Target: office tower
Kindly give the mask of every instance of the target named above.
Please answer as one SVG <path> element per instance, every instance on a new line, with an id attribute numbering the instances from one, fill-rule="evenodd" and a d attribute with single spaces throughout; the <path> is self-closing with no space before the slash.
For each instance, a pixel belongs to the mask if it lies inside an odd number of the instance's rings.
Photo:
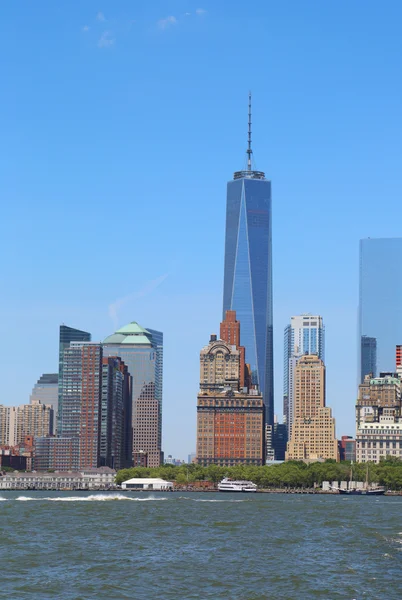
<path id="1" fill-rule="evenodd" d="M 12 445 L 18 444 L 22 444 L 26 436 L 39 437 L 53 435 L 53 419 L 54 413 L 51 405 L 45 405 L 35 398 L 30 404 L 22 405 L 15 407 L 15 412 L 11 411 L 12 418 L 10 420 L 10 429 L 13 430 L 12 436 L 14 441 Z"/>
<path id="2" fill-rule="evenodd" d="M 30 398 L 30 403 L 34 400 L 38 400 L 43 404 L 52 406 L 53 410 L 53 423 L 52 428 L 55 435 L 57 432 L 57 425 L 58 417 L 57 419 L 58 407 L 58 394 L 59 390 L 58 385 L 58 373 L 53 374 L 44 374 L 39 378 L 32 391 Z"/>
<path id="3" fill-rule="evenodd" d="M 99 430 L 101 387 L 102 349 L 101 345 L 88 342 L 73 342 L 64 350 L 63 371 L 63 387 L 62 391 L 63 399 L 60 415 L 60 419 L 63 435 L 59 437 L 78 439 L 80 443 L 74 449 L 78 451 L 78 455 L 74 456 L 72 468 L 86 468 L 99 466 Z"/>
<path id="4" fill-rule="evenodd" d="M 351 461 L 356 462 L 356 440 L 349 436 L 342 436 L 341 440 L 338 441 L 338 446 L 340 461 Z"/>
<path id="5" fill-rule="evenodd" d="M 132 322 L 118 330 L 104 340 L 103 345 L 104 356 L 119 356 L 127 366 L 132 379 L 133 400 L 132 409 L 133 441 L 133 455 L 147 456 L 147 467 L 156 467 L 163 463 L 163 456 L 161 450 L 162 388 L 163 362 L 163 340 L 162 333 L 145 329 L 136 322 Z"/>
<path id="6" fill-rule="evenodd" d="M 62 394 L 63 388 L 63 375 L 64 353 L 65 349 L 69 347 L 70 343 L 74 341 L 80 341 L 87 342 L 91 340 L 91 334 L 87 332 L 69 327 L 64 324 L 60 326 L 59 335 L 59 365 L 58 384 L 59 388 L 58 397 L 58 418 L 57 431 L 58 435 L 62 437 L 64 434 L 61 421 L 62 407 L 63 398 Z"/>
<path id="7" fill-rule="evenodd" d="M 187 463 L 190 464 L 196 462 L 196 454 L 195 452 L 188 454 L 188 459 Z"/>
<path id="8" fill-rule="evenodd" d="M 125 442 L 125 434 L 126 430 L 125 423 L 128 422 L 130 426 L 128 430 L 131 448 L 132 433 L 131 422 L 131 399 L 130 377 L 127 367 L 119 357 L 102 357 L 102 384 L 100 418 L 100 435 L 99 444 L 100 466 L 108 466 L 117 470 L 132 465 L 131 451 L 128 457 Z M 127 416 L 127 408 L 130 412 Z"/>
<path id="9" fill-rule="evenodd" d="M 402 379 L 402 345 L 396 345 L 395 361 L 396 367 L 396 371 L 399 378 Z"/>
<path id="10" fill-rule="evenodd" d="M 318 315 L 304 314 L 291 317 L 291 323 L 285 328 L 284 335 L 284 387 L 283 400 L 284 420 L 288 429 L 288 439 L 291 438 L 293 418 L 294 416 L 294 372 L 298 359 L 304 354 L 316 354 L 323 361 L 325 361 L 325 330 L 322 317 Z"/>
<path id="11" fill-rule="evenodd" d="M 359 386 L 359 393 L 356 405 L 356 458 L 358 462 L 377 462 L 389 455 L 398 458 L 402 458 L 402 429 L 401 406 L 401 381 L 396 373 L 380 373 L 380 377 L 372 378 L 368 374 Z"/>
<path id="12" fill-rule="evenodd" d="M 375 377 L 377 373 L 377 342 L 376 338 L 366 336 L 362 335 L 360 339 L 360 348 L 361 366 L 360 381 L 363 382 L 366 374 L 372 374 L 373 377 Z"/>
<path id="13" fill-rule="evenodd" d="M 285 460 L 286 449 L 287 445 L 287 429 L 286 424 L 275 422 L 273 430 L 273 443 L 275 460 L 281 461 Z"/>
<path id="14" fill-rule="evenodd" d="M 335 420 L 332 416 L 331 409 L 325 406 L 325 367 L 323 361 L 316 355 L 304 355 L 298 360 L 295 370 L 295 389 L 294 418 L 291 438 L 287 445 L 286 460 L 308 460 L 333 459 L 338 460 L 338 444 L 335 434 Z"/>
<path id="15" fill-rule="evenodd" d="M 223 305 L 223 319 L 227 310 L 235 310 L 242 329 L 242 342 L 246 350 L 247 361 L 250 365 L 252 384 L 257 385 L 261 391 L 264 399 L 267 423 L 273 424 L 273 323 L 272 296 L 272 248 L 271 231 L 272 221 L 271 198 L 271 182 L 266 179 L 263 172 L 252 170 L 251 127 L 251 95 L 249 101 L 249 129 L 247 170 L 234 172 L 234 179 L 227 184 L 226 224 Z"/>
<path id="16" fill-rule="evenodd" d="M 162 416 L 163 394 L 163 332 L 158 331 L 151 328 L 146 328 L 152 337 L 152 344 L 156 351 L 155 376 L 155 398 L 158 403 L 158 440 L 159 448 L 162 448 Z M 161 464 L 163 464 L 163 455 L 161 459 Z"/>
<path id="17" fill-rule="evenodd" d="M 402 312 L 400 300 L 402 293 L 402 281 L 399 275 L 400 267 L 400 257 L 402 253 L 402 238 L 388 239 L 365 239 L 360 241 L 359 305 L 359 317 L 358 321 L 359 331 L 359 361 L 358 376 L 361 384 L 364 380 L 364 376 L 369 373 L 363 366 L 364 355 L 362 355 L 362 337 L 366 336 L 376 340 L 376 366 L 375 377 L 380 372 L 385 372 L 393 369 L 395 346 L 402 342 Z"/>
<path id="18" fill-rule="evenodd" d="M 10 445 L 10 413 L 11 407 L 2 405 L 0 405 L 0 446 L 6 445 Z"/>
<path id="19" fill-rule="evenodd" d="M 240 388 L 246 387 L 250 387 L 250 366 L 245 364 L 245 347 L 240 345 L 240 323 L 236 318 L 236 311 L 230 310 L 226 311 L 224 320 L 220 323 L 220 338 L 228 343 L 228 344 L 236 346 L 240 354 Z"/>
<path id="20" fill-rule="evenodd" d="M 243 463 L 260 465 L 264 462 L 264 405 L 262 396 L 257 389 L 247 389 L 240 386 L 241 376 L 241 353 L 237 347 L 219 339 L 212 333 L 209 345 L 200 350 L 200 390 L 197 400 L 197 462 L 204 466 L 215 464 L 223 466 L 230 466 Z"/>

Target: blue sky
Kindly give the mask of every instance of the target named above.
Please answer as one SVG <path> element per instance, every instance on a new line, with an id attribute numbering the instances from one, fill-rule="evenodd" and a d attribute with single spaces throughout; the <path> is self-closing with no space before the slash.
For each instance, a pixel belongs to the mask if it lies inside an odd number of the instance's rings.
<path id="1" fill-rule="evenodd" d="M 283 329 L 292 314 L 307 312 L 322 314 L 326 325 L 327 399 L 337 420 L 337 435 L 353 434 L 356 386 L 358 275 L 358 240 L 363 237 L 400 237 L 402 129 L 401 23 L 402 5 L 397 1 L 340 0 L 330 3 L 312 0 L 254 1 L 170 0 L 142 2 L 74 2 L 2 3 L 0 26 L 1 69 L 0 232 L 1 404 L 27 403 L 32 386 L 43 372 L 57 371 L 59 323 L 90 330 L 95 340 L 105 338 L 118 325 L 134 320 L 165 333 L 164 451 L 183 458 L 195 448 L 196 399 L 199 373 L 199 350 L 219 327 L 222 301 L 226 182 L 245 164 L 248 90 L 253 91 L 253 141 L 255 165 L 272 179 L 275 347 L 275 410 L 282 414 Z"/>

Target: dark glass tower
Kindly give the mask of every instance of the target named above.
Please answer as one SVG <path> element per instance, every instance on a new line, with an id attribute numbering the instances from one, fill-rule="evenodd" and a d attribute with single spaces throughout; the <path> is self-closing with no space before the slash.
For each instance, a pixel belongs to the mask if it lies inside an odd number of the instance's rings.
<path id="1" fill-rule="evenodd" d="M 273 425 L 273 321 L 272 298 L 272 245 L 271 232 L 272 220 L 271 197 L 271 182 L 266 179 L 263 172 L 251 170 L 251 96 L 249 96 L 249 126 L 247 170 L 234 173 L 234 179 L 227 184 L 226 234 L 225 243 L 224 289 L 223 300 L 223 318 L 227 310 L 235 310 L 241 329 L 242 344 L 246 349 L 245 360 L 251 366 L 252 383 L 258 385 L 263 395 L 266 413 L 266 422 Z"/>
<path id="2" fill-rule="evenodd" d="M 361 339 L 361 383 L 363 383 L 366 375 L 371 373 L 375 378 L 377 374 L 377 356 L 376 358 L 377 351 L 377 343 L 376 338 L 366 336 L 362 334 Z"/>
<path id="3" fill-rule="evenodd" d="M 57 428 L 58 436 L 63 437 L 62 426 L 62 415 L 63 393 L 63 377 L 64 355 L 64 350 L 69 347 L 72 341 L 91 341 L 91 334 L 87 332 L 76 329 L 63 325 L 61 325 L 59 335 L 59 366 L 58 385 L 59 389 L 58 396 L 58 423 Z"/>

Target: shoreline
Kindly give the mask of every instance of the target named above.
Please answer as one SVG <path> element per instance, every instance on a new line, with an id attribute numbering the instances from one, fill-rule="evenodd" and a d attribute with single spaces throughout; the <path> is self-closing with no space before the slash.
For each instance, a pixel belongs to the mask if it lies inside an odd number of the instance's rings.
<path id="1" fill-rule="evenodd" d="M 182 487 L 171 490 L 153 490 L 133 489 L 129 490 L 118 488 L 84 488 L 78 489 L 66 488 L 62 489 L 30 488 L 14 488 L 0 489 L 0 495 L 5 492 L 60 492 L 64 493 L 69 492 L 82 492 L 97 493 L 101 492 L 108 493 L 123 493 L 127 494 L 138 493 L 156 493 L 160 494 L 191 493 L 223 493 L 216 489 L 198 489 Z M 321 495 L 340 496 L 339 492 L 319 489 L 304 489 L 300 488 L 288 489 L 275 488 L 277 489 L 260 489 L 252 493 L 261 494 L 313 495 Z M 385 492 L 384 496 L 402 496 L 402 491 L 394 491 L 390 490 Z M 247 494 L 247 492 L 227 492 L 234 494 Z"/>

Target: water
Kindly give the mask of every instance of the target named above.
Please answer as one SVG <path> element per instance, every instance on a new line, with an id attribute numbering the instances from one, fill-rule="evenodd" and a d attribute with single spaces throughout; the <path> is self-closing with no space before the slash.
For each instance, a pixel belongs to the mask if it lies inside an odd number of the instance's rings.
<path id="1" fill-rule="evenodd" d="M 380 498 L 262 494 L 251 495 L 198 493 L 150 494 L 47 492 L 0 492 L 1 575 L 0 598 L 40 600 L 145 599 L 181 600 L 188 599 L 291 600 L 295 599 L 392 600 L 401 598 L 402 536 L 402 497 Z"/>

